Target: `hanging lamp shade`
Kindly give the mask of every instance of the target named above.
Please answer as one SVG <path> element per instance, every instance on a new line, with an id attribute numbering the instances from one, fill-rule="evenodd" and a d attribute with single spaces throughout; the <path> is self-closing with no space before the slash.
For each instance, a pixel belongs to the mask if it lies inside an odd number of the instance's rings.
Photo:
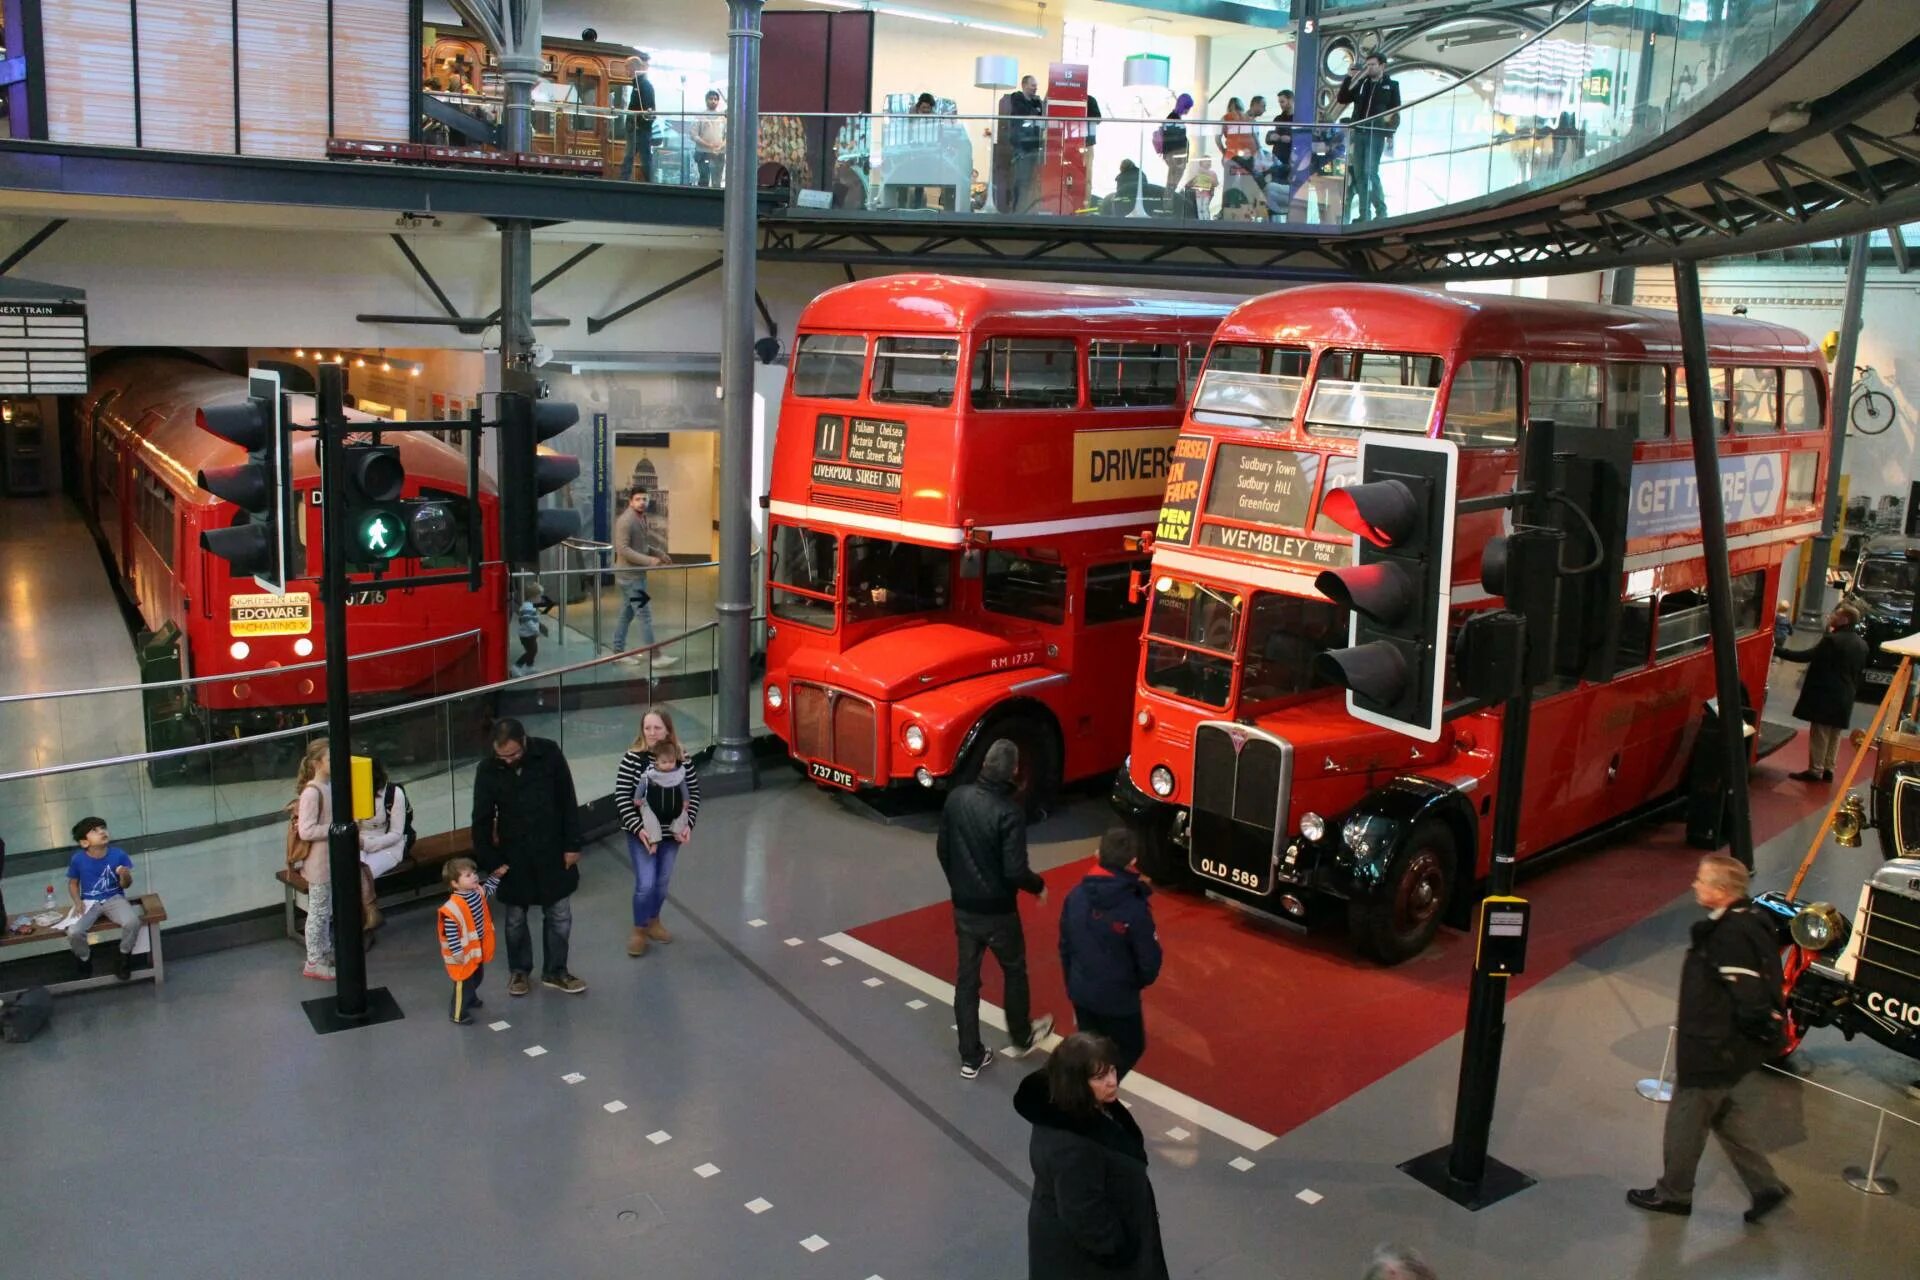
<path id="1" fill-rule="evenodd" d="M 1165 88 L 1170 85 L 1170 58 L 1165 55 L 1142 53 L 1128 56 L 1123 62 L 1123 84 L 1128 87 L 1154 87 Z"/>
<path id="2" fill-rule="evenodd" d="M 1018 66 L 1016 58 L 1006 55 L 980 55 L 975 58 L 975 87 L 982 89 L 1011 89 L 1019 84 Z"/>

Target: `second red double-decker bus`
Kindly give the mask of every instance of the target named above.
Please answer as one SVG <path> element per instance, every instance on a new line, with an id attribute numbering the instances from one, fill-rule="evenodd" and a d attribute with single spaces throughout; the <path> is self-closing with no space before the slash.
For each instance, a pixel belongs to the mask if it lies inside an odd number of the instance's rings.
<path id="1" fill-rule="evenodd" d="M 1705 704 L 1714 694 L 1702 547 L 1678 324 L 1669 314 L 1380 286 L 1307 286 L 1244 304 L 1221 326 L 1179 442 L 1156 535 L 1129 765 L 1115 784 L 1115 804 L 1151 830 L 1151 873 L 1193 877 L 1213 892 L 1275 915 L 1304 918 L 1314 897 L 1343 900 L 1359 948 L 1389 963 L 1418 953 L 1452 907 L 1464 907 L 1487 868 L 1501 730 L 1495 710 L 1451 720 L 1431 745 L 1362 723 L 1346 713 L 1343 691 L 1315 678 L 1313 657 L 1348 643 L 1348 616 L 1313 587 L 1319 570 L 1350 562 L 1350 536 L 1322 512 L 1326 494 L 1355 479 L 1355 439 L 1362 430 L 1447 438 L 1457 444 L 1462 499 L 1511 490 L 1530 417 L 1622 432 L 1634 441 L 1619 632 L 1605 683 L 1563 679 L 1536 690 L 1518 854 L 1538 854 L 1674 792 L 1682 783 Z M 1757 321 L 1709 317 L 1706 328 L 1730 551 L 1740 679 L 1754 708 L 1762 706 L 1782 557 L 1816 530 L 1825 477 L 1826 365 L 1802 334 Z M 1481 553 L 1505 517 L 1495 511 L 1461 516 L 1455 528 L 1451 625 L 1490 602 L 1478 583 Z"/>
<path id="2" fill-rule="evenodd" d="M 764 688 L 766 723 L 818 783 L 853 790 L 913 782 L 932 787 L 971 776 L 990 741 L 1010 737 L 1021 750 L 1017 791 L 1036 810 L 1060 782 L 1112 771 L 1124 757 L 1142 605 L 1128 585 L 1146 559 L 1122 540 L 1153 520 L 1186 397 L 1214 328 L 1231 303 L 1201 295 L 907 274 L 846 285 L 823 294 L 803 312 L 776 439 L 769 497 L 768 667 Z"/>

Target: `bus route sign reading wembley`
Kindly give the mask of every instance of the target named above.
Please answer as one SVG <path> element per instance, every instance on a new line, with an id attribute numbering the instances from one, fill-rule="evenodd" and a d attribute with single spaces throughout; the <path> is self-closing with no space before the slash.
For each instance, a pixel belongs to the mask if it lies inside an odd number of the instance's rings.
<path id="1" fill-rule="evenodd" d="M 83 394 L 89 390 L 87 314 L 85 301 L 0 301 L 0 394 Z"/>

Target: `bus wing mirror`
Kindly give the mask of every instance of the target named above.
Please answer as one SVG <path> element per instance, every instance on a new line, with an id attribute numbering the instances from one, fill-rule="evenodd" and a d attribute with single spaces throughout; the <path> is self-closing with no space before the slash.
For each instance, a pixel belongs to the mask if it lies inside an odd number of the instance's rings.
<path id="1" fill-rule="evenodd" d="M 983 576 L 984 552 L 978 548 L 968 548 L 962 553 L 959 576 L 963 579 L 978 579 Z"/>
<path id="2" fill-rule="evenodd" d="M 1138 604 L 1146 595 L 1148 583 L 1146 573 L 1138 568 L 1130 572 L 1129 580 L 1128 597 L 1130 604 Z"/>

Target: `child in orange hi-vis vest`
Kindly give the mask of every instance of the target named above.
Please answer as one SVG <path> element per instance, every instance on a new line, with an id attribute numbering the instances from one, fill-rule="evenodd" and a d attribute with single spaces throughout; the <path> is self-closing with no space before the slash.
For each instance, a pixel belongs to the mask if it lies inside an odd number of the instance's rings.
<path id="1" fill-rule="evenodd" d="M 474 860 L 457 856 L 446 863 L 443 876 L 454 892 L 438 912 L 442 957 L 454 986 L 451 1007 L 451 1020 L 460 1026 L 473 1024 L 472 1010 L 482 1006 L 477 991 L 484 977 L 484 964 L 492 959 L 496 937 L 488 901 L 508 867 L 503 865 L 484 881 L 480 880 Z"/>

